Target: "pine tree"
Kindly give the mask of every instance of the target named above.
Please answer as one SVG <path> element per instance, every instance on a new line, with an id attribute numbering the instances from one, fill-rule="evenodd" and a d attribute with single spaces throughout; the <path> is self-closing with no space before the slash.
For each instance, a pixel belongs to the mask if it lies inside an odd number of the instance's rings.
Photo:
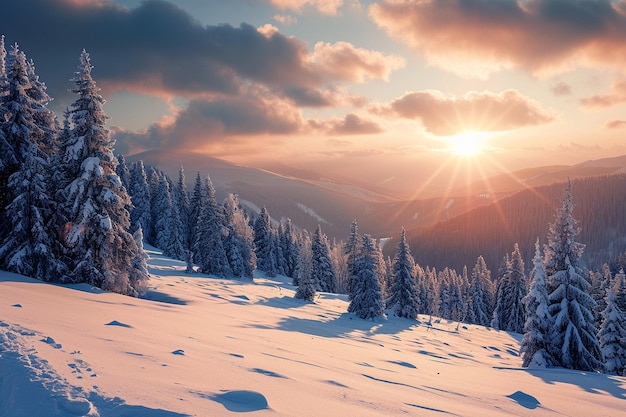
<path id="1" fill-rule="evenodd" d="M 607 296 L 606 308 L 602 313 L 604 319 L 601 327 L 598 333 L 598 337 L 604 360 L 604 368 L 607 373 L 615 375 L 622 375 L 626 376 L 626 314 L 620 310 L 616 303 L 615 297 L 613 291 L 609 290 Z"/>
<path id="2" fill-rule="evenodd" d="M 223 214 L 215 199 L 215 191 L 209 176 L 207 176 L 204 187 L 205 188 L 206 202 L 201 208 L 200 214 L 196 228 L 196 234 L 194 248 L 194 258 L 203 273 L 226 277 L 232 276 L 223 242 L 223 238 L 227 231 L 224 222 Z"/>
<path id="3" fill-rule="evenodd" d="M 43 110 L 41 104 L 28 94 L 32 87 L 29 75 L 25 55 L 15 45 L 11 53 L 12 61 L 6 79 L 8 88 L 2 102 L 6 107 L 7 111 L 0 122 L 0 136 L 7 139 L 11 147 L 12 155 L 19 164 L 4 173 L 9 174 L 6 199 L 11 203 L 1 209 L 10 233 L 4 235 L 0 242 L 0 259 L 3 269 L 48 281 L 59 279 L 64 272 L 63 264 L 57 260 L 54 250 L 54 240 L 49 225 L 53 210 L 53 201 L 48 194 L 49 188 L 45 175 L 49 170 L 48 156 L 39 147 L 37 141 L 41 136 L 36 135 L 43 131 L 37 113 Z"/>
<path id="4" fill-rule="evenodd" d="M 490 318 L 492 314 L 493 306 L 492 285 L 490 276 L 490 272 L 487 267 L 483 257 L 479 256 L 471 274 L 470 283 L 470 291 L 471 297 L 468 303 L 466 320 L 470 323 L 488 326 L 491 322 Z"/>
<path id="5" fill-rule="evenodd" d="M 190 200 L 188 216 L 188 227 L 189 229 L 188 234 L 193 252 L 193 246 L 195 242 L 196 230 L 202 208 L 206 203 L 206 199 L 205 190 L 202 184 L 202 180 L 199 172 L 197 172 L 193 191 Z"/>
<path id="6" fill-rule="evenodd" d="M 589 371 L 600 369 L 601 354 L 592 312 L 596 304 L 587 292 L 589 285 L 579 264 L 584 246 L 574 240 L 580 231 L 573 216 L 573 208 L 571 188 L 571 182 L 568 182 L 561 206 L 557 211 L 554 222 L 550 225 L 547 244 L 545 250 L 545 267 L 548 274 L 549 301 L 548 310 L 551 318 L 548 350 L 560 366 L 565 368 Z"/>
<path id="7" fill-rule="evenodd" d="M 360 238 L 358 232 L 358 226 L 356 218 L 351 224 L 350 236 L 344 247 L 344 253 L 347 257 L 348 283 L 348 294 L 350 299 L 352 299 L 354 292 L 354 281 L 356 278 L 356 260 L 360 251 Z"/>
<path id="8" fill-rule="evenodd" d="M 279 236 L 282 258 L 283 256 L 284 274 L 285 275 L 292 278 L 295 276 L 298 259 L 298 250 L 294 230 L 291 219 L 287 218 L 282 221 Z"/>
<path id="9" fill-rule="evenodd" d="M 129 231 L 130 217 L 126 208 L 130 203 L 130 198 L 116 173 L 117 160 L 112 153 L 113 142 L 105 125 L 107 117 L 102 109 L 104 101 L 91 74 L 92 67 L 87 52 L 83 50 L 74 82 L 77 87 L 71 91 L 79 95 L 71 107 L 70 114 L 73 127 L 67 144 L 62 147 L 64 154 L 61 159 L 64 163 L 63 171 L 72 180 L 64 190 L 65 202 L 64 206 L 70 220 L 64 239 L 74 262 L 69 280 L 75 282 L 85 282 L 109 291 L 136 296 L 144 291 L 147 283 L 146 268 L 138 266 L 133 262 L 142 259 L 140 250 Z"/>
<path id="10" fill-rule="evenodd" d="M 35 105 L 33 117 L 38 129 L 32 131 L 32 139 L 44 153 L 50 157 L 58 151 L 58 145 L 57 136 L 59 129 L 58 122 L 55 113 L 46 107 L 53 100 L 47 93 L 47 86 L 39 78 L 35 71 L 35 66 L 34 61 L 30 60 L 26 62 L 26 70 L 30 85 L 26 92 Z"/>
<path id="11" fill-rule="evenodd" d="M 491 326 L 496 329 L 519 333 L 523 333 L 525 318 L 524 307 L 522 301 L 526 294 L 526 279 L 524 269 L 524 264 L 517 242 L 513 251 L 508 259 L 508 267 L 506 273 L 501 279 L 498 287 L 497 296 L 497 302 L 492 321 Z"/>
<path id="12" fill-rule="evenodd" d="M 529 291 L 522 301 L 525 307 L 526 319 L 524 326 L 524 335 L 521 345 L 520 351 L 523 361 L 523 367 L 536 367 L 545 368 L 554 364 L 554 360 L 547 350 L 547 340 L 549 332 L 550 319 L 548 311 L 548 298 L 546 277 L 543 265 L 543 261 L 538 238 L 535 244 L 535 255 L 533 259 L 533 269 L 530 275 L 531 282 Z"/>
<path id="13" fill-rule="evenodd" d="M 335 283 L 335 275 L 329 255 L 329 249 L 326 236 L 321 231 L 319 224 L 313 236 L 311 248 L 312 252 L 312 275 L 316 286 L 316 290 L 323 292 L 328 292 L 332 293 L 336 292 Z"/>
<path id="14" fill-rule="evenodd" d="M 400 237 L 393 263 L 393 279 L 391 287 L 391 295 L 387 302 L 388 308 L 392 310 L 395 315 L 399 317 L 403 317 L 415 320 L 419 311 L 419 297 L 417 291 L 416 281 L 413 275 L 415 267 L 415 263 L 410 251 L 409 245 L 406 241 L 406 233 L 404 228 L 402 228 Z"/>
<path id="15" fill-rule="evenodd" d="M 312 272 L 312 257 L 311 240 L 305 230 L 299 242 L 299 251 L 298 262 L 296 268 L 296 279 L 298 287 L 294 298 L 296 298 L 314 302 L 316 294 L 316 282 Z"/>
<path id="16" fill-rule="evenodd" d="M 224 244 L 230 268 L 234 276 L 239 277 L 253 278 L 253 272 L 256 266 L 256 258 L 253 247 L 254 243 L 254 233 L 248 222 L 244 212 L 240 207 L 238 197 L 234 194 L 229 194 L 224 203 L 224 218 L 228 233 Z"/>
<path id="17" fill-rule="evenodd" d="M 298 261 L 296 266 L 296 270 L 293 282 L 294 286 L 300 286 L 300 283 L 306 280 L 311 280 L 311 263 L 312 259 L 311 240 L 310 236 L 307 230 L 305 228 L 300 234 L 297 240 L 298 254 Z M 316 281 L 312 280 L 313 284 Z"/>
<path id="18" fill-rule="evenodd" d="M 354 296 L 349 304 L 348 311 L 354 313 L 359 317 L 363 319 L 372 319 L 379 316 L 384 316 L 384 304 L 382 290 L 380 286 L 379 278 L 376 274 L 376 249 L 374 240 L 368 235 L 364 235 L 362 239 L 362 243 L 360 252 L 355 264 L 355 277 Z"/>
<path id="19" fill-rule="evenodd" d="M 186 255 L 186 250 L 183 241 L 183 228 L 178 209 L 172 198 L 171 185 L 167 178 L 163 175 L 155 202 L 157 209 L 160 214 L 155 225 L 155 231 L 156 237 L 155 242 L 155 246 L 162 249 L 164 255 L 180 260 L 184 260 Z"/>
<path id="20" fill-rule="evenodd" d="M 260 212 L 254 223 L 254 243 L 257 260 L 257 268 L 265 272 L 268 276 L 273 277 L 278 273 L 276 254 L 276 245 L 268 211 L 264 206 Z"/>
<path id="21" fill-rule="evenodd" d="M 144 166 L 143 161 L 139 160 L 138 162 L 134 163 L 131 170 L 129 190 L 133 206 L 131 213 L 131 230 L 136 230 L 141 228 L 145 239 L 149 242 L 154 242 L 153 224 L 152 218 L 150 189 L 148 185 L 147 178 Z"/>
<path id="22" fill-rule="evenodd" d="M 181 228 L 178 232 L 182 240 L 185 249 L 189 249 L 192 243 L 189 236 L 190 203 L 186 187 L 184 169 L 182 164 L 179 171 L 179 176 L 178 181 L 172 192 L 172 196 L 173 202 L 177 209 L 181 221 L 180 226 Z"/>

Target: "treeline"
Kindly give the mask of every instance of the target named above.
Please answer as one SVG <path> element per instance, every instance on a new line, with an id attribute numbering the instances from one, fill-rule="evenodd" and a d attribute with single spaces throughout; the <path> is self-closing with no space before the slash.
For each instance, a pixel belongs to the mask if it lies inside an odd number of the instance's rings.
<path id="1" fill-rule="evenodd" d="M 506 253 L 503 249 L 518 243 L 526 263 L 531 262 L 535 240 L 546 235 L 547 225 L 554 220 L 554 215 L 564 184 L 551 185 L 525 190 L 426 229 L 414 229 L 406 233 L 419 263 L 439 268 L 450 267 L 460 270 L 466 265 L 470 265 L 478 255 L 482 255 L 489 266 L 497 268 L 503 264 Z M 626 174 L 571 180 L 574 191 L 574 212 L 581 228 L 580 240 L 585 243 L 586 247 L 581 263 L 591 270 L 599 270 L 604 262 L 614 262 L 626 249 Z"/>

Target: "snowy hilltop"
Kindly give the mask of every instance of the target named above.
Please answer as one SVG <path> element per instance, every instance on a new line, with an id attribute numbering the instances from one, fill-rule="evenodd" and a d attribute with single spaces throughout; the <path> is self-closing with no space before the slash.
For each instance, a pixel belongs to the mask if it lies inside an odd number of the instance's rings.
<path id="1" fill-rule="evenodd" d="M 0 281 L 0 416 L 137 416 L 142 417 L 187 416 L 224 416 L 246 411 L 254 415 L 299 416 L 354 416 L 407 415 L 506 416 L 517 415 L 618 416 L 626 408 L 626 378 L 557 368 L 536 370 L 521 368 L 520 346 L 521 335 L 419 315 L 417 321 L 392 316 L 366 321 L 347 311 L 348 302 L 345 296 L 321 292 L 312 303 L 294 298 L 296 289 L 284 275 L 271 278 L 257 272 L 254 281 L 219 278 L 198 273 L 185 274 L 186 264 L 163 256 L 161 252 L 148 247 L 148 267 L 152 277 L 144 300 L 101 291 L 86 284 L 55 285 L 3 271 Z"/>

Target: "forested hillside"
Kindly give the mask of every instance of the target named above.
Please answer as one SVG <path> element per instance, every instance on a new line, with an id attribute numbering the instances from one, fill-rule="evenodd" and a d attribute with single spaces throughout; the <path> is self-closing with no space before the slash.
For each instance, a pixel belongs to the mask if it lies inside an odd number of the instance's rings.
<path id="1" fill-rule="evenodd" d="M 555 210 L 559 203 L 564 189 L 564 183 L 556 183 L 548 186 L 525 190 L 426 229 L 413 229 L 407 234 L 417 262 L 438 268 L 451 267 L 460 270 L 466 265 L 473 265 L 477 256 L 482 255 L 490 269 L 497 270 L 503 259 L 517 241 L 526 263 L 529 264 L 534 252 L 533 246 L 537 237 L 544 244 L 549 222 L 553 222 Z M 595 269 L 626 251 L 626 174 L 613 175 L 572 180 L 574 208 L 574 215 L 581 230 L 578 240 L 586 245 L 582 260 L 589 269 Z"/>

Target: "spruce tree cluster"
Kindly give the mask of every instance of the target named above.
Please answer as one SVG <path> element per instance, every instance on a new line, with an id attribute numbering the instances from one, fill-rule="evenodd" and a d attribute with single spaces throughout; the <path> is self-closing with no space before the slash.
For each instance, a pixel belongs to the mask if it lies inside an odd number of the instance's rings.
<path id="1" fill-rule="evenodd" d="M 47 107 L 50 100 L 44 84 L 35 73 L 34 63 L 14 44 L 7 56 L 3 36 L 0 43 L 0 266 L 4 269 L 47 281 L 64 282 L 85 282 L 103 289 L 136 296 L 145 290 L 148 276 L 142 249 L 130 232 L 130 197 L 117 171 L 119 161 L 113 154 L 113 143 L 106 125 L 107 117 L 102 108 L 104 101 L 91 74 L 92 68 L 87 51 L 81 53 L 72 91 L 77 97 L 66 111 L 62 129 L 55 116 Z"/>

